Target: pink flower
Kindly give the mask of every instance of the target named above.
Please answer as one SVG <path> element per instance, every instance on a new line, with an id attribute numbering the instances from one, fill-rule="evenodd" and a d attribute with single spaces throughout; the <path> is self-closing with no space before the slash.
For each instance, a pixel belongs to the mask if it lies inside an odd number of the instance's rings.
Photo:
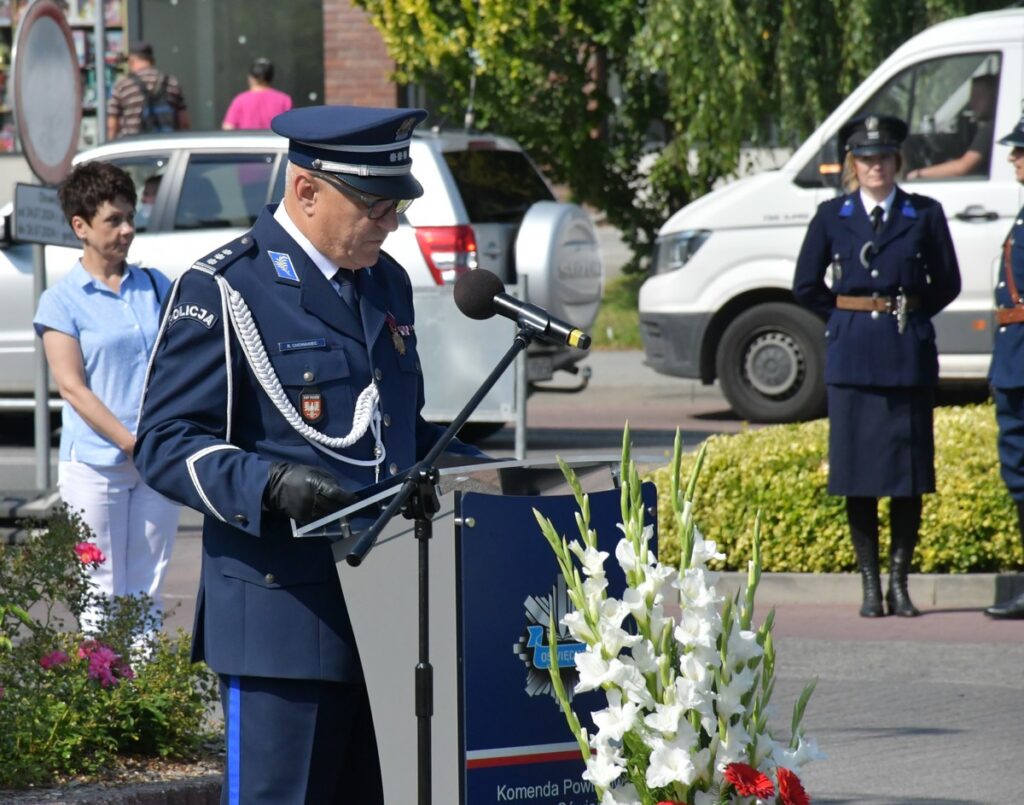
<path id="1" fill-rule="evenodd" d="M 768 777 L 756 769 L 746 764 L 740 763 L 731 763 L 726 766 L 723 776 L 736 790 L 741 796 L 755 796 L 761 799 L 773 797 L 775 793 L 773 784 Z"/>
<path id="2" fill-rule="evenodd" d="M 134 672 L 112 648 L 94 640 L 88 640 L 79 645 L 78 657 L 89 660 L 88 677 L 99 681 L 102 687 L 109 687 L 117 685 L 121 679 L 129 679 L 134 678 Z"/>
<path id="3" fill-rule="evenodd" d="M 100 549 L 95 544 L 88 542 L 80 542 L 75 545 L 74 550 L 80 561 L 84 564 L 96 566 L 105 562 L 106 558 Z"/>
<path id="4" fill-rule="evenodd" d="M 810 805 L 811 801 L 797 775 L 786 767 L 779 767 L 777 777 L 781 805 Z"/>
<path id="5" fill-rule="evenodd" d="M 70 659 L 69 655 L 60 650 L 56 650 L 40 658 L 39 662 L 41 667 L 45 670 L 49 670 L 68 662 Z"/>

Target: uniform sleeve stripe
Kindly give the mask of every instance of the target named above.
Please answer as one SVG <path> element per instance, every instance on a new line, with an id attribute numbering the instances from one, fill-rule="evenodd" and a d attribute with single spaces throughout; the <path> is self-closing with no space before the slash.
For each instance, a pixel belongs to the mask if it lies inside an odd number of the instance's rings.
<path id="1" fill-rule="evenodd" d="M 229 444 L 215 444 L 198 451 L 186 459 L 187 470 L 197 493 L 209 511 L 218 519 L 223 522 L 227 522 L 225 518 L 221 515 L 211 502 L 200 482 L 194 465 L 202 458 L 215 452 L 226 450 L 241 450 L 237 446 Z"/>

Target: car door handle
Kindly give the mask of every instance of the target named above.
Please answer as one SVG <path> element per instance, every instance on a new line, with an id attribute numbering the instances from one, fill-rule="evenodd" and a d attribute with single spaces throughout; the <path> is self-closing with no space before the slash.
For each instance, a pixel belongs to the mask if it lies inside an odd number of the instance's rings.
<path id="1" fill-rule="evenodd" d="M 955 214 L 955 218 L 962 221 L 993 221 L 999 218 L 998 212 L 987 210 L 981 205 L 969 205 L 963 210 Z"/>

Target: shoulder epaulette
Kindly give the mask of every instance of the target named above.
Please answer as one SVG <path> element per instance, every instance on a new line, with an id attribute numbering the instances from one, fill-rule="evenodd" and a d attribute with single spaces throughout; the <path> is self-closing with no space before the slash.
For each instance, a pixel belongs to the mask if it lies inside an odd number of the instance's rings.
<path id="1" fill-rule="evenodd" d="M 193 263 L 191 268 L 211 275 L 221 273 L 232 263 L 256 247 L 251 232 L 247 232 L 234 240 L 220 247 Z"/>

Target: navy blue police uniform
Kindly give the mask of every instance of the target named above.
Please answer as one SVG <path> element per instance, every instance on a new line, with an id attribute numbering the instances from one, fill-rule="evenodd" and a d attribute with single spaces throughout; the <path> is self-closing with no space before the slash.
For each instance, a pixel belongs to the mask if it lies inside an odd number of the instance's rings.
<path id="1" fill-rule="evenodd" d="M 168 300 L 145 392 L 135 457 L 143 477 L 161 493 L 204 513 L 202 570 L 193 636 L 193 659 L 204 660 L 221 678 L 227 742 L 223 803 L 381 802 L 382 796 L 374 733 L 358 654 L 330 544 L 326 538 L 293 538 L 288 516 L 267 509 L 265 492 L 276 465 L 304 465 L 328 472 L 344 490 L 356 490 L 409 468 L 432 447 L 442 430 L 421 418 L 424 396 L 410 281 L 404 269 L 383 251 L 375 265 L 350 273 L 358 293 L 347 303 L 268 207 L 246 234 L 197 262 L 181 277 Z M 386 160 L 382 176 L 399 181 L 397 198 L 413 198 L 419 187 L 400 167 L 409 165 L 408 140 L 414 125 L 426 115 L 420 110 L 372 110 L 326 106 L 275 119 L 275 128 L 293 139 L 288 158 L 304 168 L 316 160 L 329 167 L 367 162 L 367 154 Z M 479 457 L 477 449 L 455 442 L 450 451 Z M 356 187 L 395 188 L 363 181 Z"/>
<path id="2" fill-rule="evenodd" d="M 932 318 L 960 292 L 960 273 L 943 209 L 934 199 L 907 193 L 893 184 L 889 196 L 868 213 L 860 190 L 823 203 L 812 220 L 798 258 L 793 285 L 795 299 L 826 319 L 826 381 L 829 423 L 829 493 L 846 497 L 847 515 L 865 590 L 861 616 L 883 616 L 878 549 L 877 497 L 893 497 L 889 612 L 905 617 L 919 614 L 909 599 L 907 580 L 920 522 L 922 494 L 935 491 L 933 411 L 938 362 Z M 897 118 L 870 116 L 849 121 L 839 134 L 847 152 L 870 166 L 869 158 L 896 155 L 908 128 Z"/>
<path id="3" fill-rule="evenodd" d="M 811 223 L 797 261 L 793 290 L 797 300 L 827 320 L 825 381 L 828 387 L 829 425 L 829 492 L 849 496 L 910 496 L 935 491 L 932 425 L 933 389 L 939 374 L 933 317 L 960 293 L 960 274 L 942 205 L 927 197 L 907 193 L 897 187 L 887 220 L 877 235 L 857 191 L 822 203 Z M 839 309 L 835 301 L 839 295 L 878 300 L 889 309 L 873 310 Z M 905 305 L 902 327 L 898 308 Z M 831 285 L 824 277 L 831 266 Z"/>
<path id="4" fill-rule="evenodd" d="M 989 374 L 998 427 L 998 448 L 1001 476 L 1017 509 L 1019 533 L 1024 544 L 1024 208 L 1018 214 L 1004 244 L 1000 272 L 995 291 L 996 321 L 992 359 Z M 985 610 L 992 617 L 1010 619 L 1024 619 L 1024 593 Z M 1012 132 L 1000 140 L 1001 144 L 1024 150 L 1024 117 Z"/>

